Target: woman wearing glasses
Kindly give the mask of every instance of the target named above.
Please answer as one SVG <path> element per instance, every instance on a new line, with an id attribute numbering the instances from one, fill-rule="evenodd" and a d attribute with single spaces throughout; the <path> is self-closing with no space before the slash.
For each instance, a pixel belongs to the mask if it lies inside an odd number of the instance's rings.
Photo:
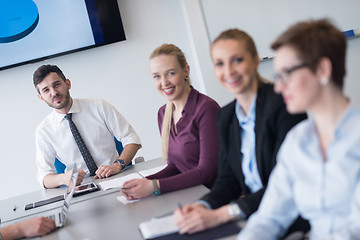
<path id="1" fill-rule="evenodd" d="M 287 112 L 282 97 L 274 92 L 273 85 L 259 75 L 257 69 L 259 62 L 257 51 L 253 40 L 248 34 L 237 29 L 230 29 L 220 34 L 213 42 L 211 46 L 211 54 L 216 76 L 221 85 L 234 95 L 235 100 L 220 110 L 217 121 L 220 146 L 218 178 L 210 193 L 204 196 L 199 202 L 175 211 L 175 217 L 180 233 L 193 233 L 217 226 L 227 222 L 247 218 L 257 209 L 268 182 L 268 178 L 276 162 L 276 154 L 288 130 L 307 116 L 303 115 L 291 115 Z"/>
<path id="2" fill-rule="evenodd" d="M 288 134 L 279 152 L 277 164 L 270 178 L 268 187 L 258 210 L 250 219 L 238 239 L 278 239 L 283 235 L 284 231 L 295 218 L 299 214 L 310 221 L 311 229 L 310 239 L 360 239 L 360 187 L 359 183 L 360 175 L 360 111 L 354 108 L 350 102 L 343 94 L 343 81 L 345 73 L 345 62 L 346 42 L 342 33 L 326 20 L 319 20 L 298 23 L 292 26 L 286 31 L 271 45 L 276 52 L 276 57 L 274 63 L 275 69 L 278 73 L 276 77 L 275 90 L 282 94 L 289 112 L 294 113 L 308 111 L 311 117 L 298 125 Z"/>

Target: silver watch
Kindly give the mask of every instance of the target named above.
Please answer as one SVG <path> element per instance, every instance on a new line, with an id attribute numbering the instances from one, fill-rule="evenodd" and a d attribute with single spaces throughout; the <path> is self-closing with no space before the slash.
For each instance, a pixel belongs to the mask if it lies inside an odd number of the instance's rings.
<path id="1" fill-rule="evenodd" d="M 239 206 L 236 202 L 232 202 L 229 204 L 228 211 L 229 215 L 230 215 L 237 220 L 239 220 L 243 218 L 243 216 L 241 210 Z"/>
<path id="2" fill-rule="evenodd" d="M 124 170 L 124 169 L 127 165 L 124 160 L 120 159 L 116 159 L 118 160 L 114 161 L 114 163 L 118 162 L 122 167 L 121 171 Z"/>

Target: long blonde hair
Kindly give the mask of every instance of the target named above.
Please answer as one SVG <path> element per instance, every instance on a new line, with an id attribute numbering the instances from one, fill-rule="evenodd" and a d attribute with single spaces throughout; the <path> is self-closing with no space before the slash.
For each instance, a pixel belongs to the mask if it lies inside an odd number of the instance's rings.
<path id="1" fill-rule="evenodd" d="M 168 101 L 166 105 L 166 107 L 162 125 L 161 135 L 162 137 L 162 157 L 163 161 L 167 161 L 168 155 L 168 150 L 170 133 L 171 127 L 173 108 L 173 103 L 172 101 Z M 181 50 L 181 49 L 176 46 L 172 44 L 162 44 L 162 45 L 158 47 L 152 52 L 150 56 L 150 60 L 158 56 L 162 55 L 175 56 L 182 69 L 185 69 L 188 65 L 187 61 L 184 54 Z M 191 84 L 189 76 L 188 75 L 185 79 L 186 83 L 190 86 Z"/>

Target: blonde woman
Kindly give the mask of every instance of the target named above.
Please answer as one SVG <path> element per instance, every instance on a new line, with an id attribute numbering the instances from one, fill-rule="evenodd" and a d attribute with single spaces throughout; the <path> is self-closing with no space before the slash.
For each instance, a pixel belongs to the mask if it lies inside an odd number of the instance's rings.
<path id="1" fill-rule="evenodd" d="M 125 183 L 123 193 L 129 199 L 136 199 L 146 197 L 152 194 L 156 195 L 201 184 L 211 188 L 215 180 L 218 166 L 217 158 L 219 149 L 216 125 L 216 116 L 220 107 L 214 100 L 200 93 L 191 86 L 189 75 L 190 69 L 183 52 L 176 46 L 171 44 L 164 44 L 153 51 L 150 57 L 150 69 L 155 86 L 162 96 L 167 100 L 167 104 L 160 108 L 158 114 L 158 123 L 162 138 L 163 159 L 167 161 L 167 167 L 161 171 L 144 179 L 131 180 Z"/>

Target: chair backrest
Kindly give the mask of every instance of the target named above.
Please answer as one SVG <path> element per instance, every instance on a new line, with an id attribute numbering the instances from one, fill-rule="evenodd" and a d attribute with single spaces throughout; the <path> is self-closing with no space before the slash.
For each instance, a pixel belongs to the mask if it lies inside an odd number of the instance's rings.
<path id="1" fill-rule="evenodd" d="M 54 167 L 55 165 L 56 172 L 57 174 L 64 173 L 65 171 L 66 165 L 64 164 L 56 158 L 55 157 Z"/>
<path id="2" fill-rule="evenodd" d="M 123 150 L 123 146 L 121 142 L 119 141 L 114 137 L 114 139 L 116 147 L 117 150 L 119 155 L 120 155 Z"/>
<path id="3" fill-rule="evenodd" d="M 66 165 L 64 164 L 56 158 L 55 157 L 54 167 L 55 165 L 56 172 L 57 174 L 64 173 L 65 171 Z M 114 137 L 114 139 L 117 151 L 119 155 L 120 155 L 123 150 L 123 146 L 121 142 L 119 141 Z M 131 165 L 130 163 L 129 165 Z"/>

